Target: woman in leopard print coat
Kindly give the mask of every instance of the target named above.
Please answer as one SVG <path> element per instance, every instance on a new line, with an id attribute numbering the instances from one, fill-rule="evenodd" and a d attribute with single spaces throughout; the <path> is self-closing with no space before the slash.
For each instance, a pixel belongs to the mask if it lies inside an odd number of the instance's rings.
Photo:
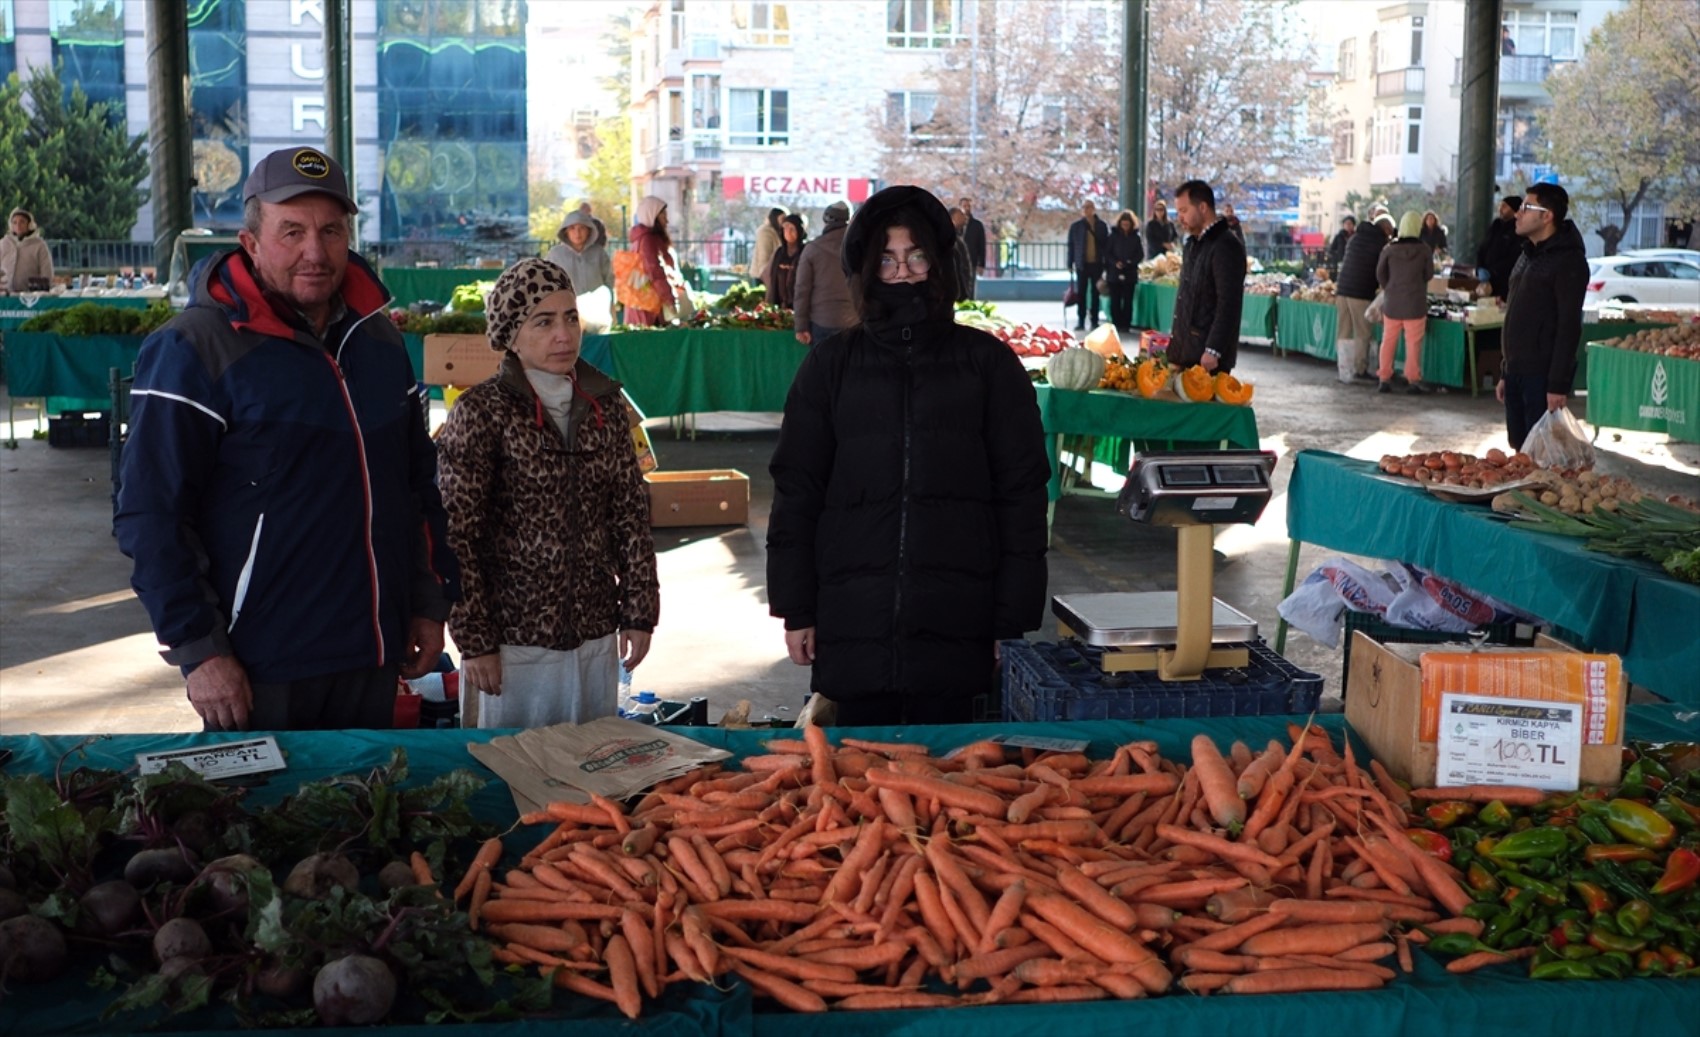
<path id="1" fill-rule="evenodd" d="M 536 258 L 517 263 L 501 276 L 487 303 L 490 344 L 504 353 L 500 372 L 459 397 L 438 439 L 440 483 L 449 517 L 449 540 L 462 566 L 463 596 L 450 615 L 449 629 L 463 657 L 463 686 L 479 690 L 479 727 L 530 727 L 562 722 L 581 723 L 616 712 L 619 662 L 633 669 L 642 661 L 658 618 L 659 596 L 646 490 L 634 454 L 620 385 L 578 357 L 582 336 L 570 279 L 560 267 Z"/>

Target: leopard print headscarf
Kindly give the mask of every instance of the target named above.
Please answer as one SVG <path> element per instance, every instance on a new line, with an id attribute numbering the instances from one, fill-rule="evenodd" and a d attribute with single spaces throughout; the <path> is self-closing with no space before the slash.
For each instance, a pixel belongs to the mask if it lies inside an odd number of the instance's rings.
<path id="1" fill-rule="evenodd" d="M 545 297 L 559 291 L 574 291 L 573 286 L 566 271 L 556 264 L 540 258 L 527 258 L 516 263 L 503 272 L 486 300 L 487 334 L 490 347 L 497 352 L 508 351 L 521 324 Z"/>

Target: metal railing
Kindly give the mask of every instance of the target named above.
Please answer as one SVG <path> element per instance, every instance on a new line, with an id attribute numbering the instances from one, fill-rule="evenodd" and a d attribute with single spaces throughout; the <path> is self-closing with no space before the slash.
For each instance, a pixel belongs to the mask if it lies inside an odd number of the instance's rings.
<path id="1" fill-rule="evenodd" d="M 143 267 L 154 267 L 154 245 L 150 242 L 90 240 L 56 240 L 48 239 L 49 249 L 56 275 L 75 273 L 116 273 L 126 269 L 138 273 Z"/>
<path id="2" fill-rule="evenodd" d="M 1500 57 L 1499 82 L 1503 84 L 1526 84 L 1537 85 L 1544 84 L 1551 73 L 1554 59 L 1546 55 L 1513 55 Z M 1462 86 L 1462 58 L 1454 60 L 1453 86 Z"/>
<path id="3" fill-rule="evenodd" d="M 1425 68 L 1417 66 L 1385 71 L 1377 74 L 1376 97 L 1398 96 L 1404 94 L 1419 94 L 1423 92 L 1425 83 Z"/>

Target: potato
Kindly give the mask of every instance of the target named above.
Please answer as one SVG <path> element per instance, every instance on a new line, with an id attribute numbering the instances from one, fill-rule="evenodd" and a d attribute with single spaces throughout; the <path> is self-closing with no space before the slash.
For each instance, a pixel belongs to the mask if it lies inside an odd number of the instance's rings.
<path id="1" fill-rule="evenodd" d="M 105 937 L 115 936 L 133 927 L 141 917 L 141 897 L 135 887 L 125 880 L 114 880 L 97 884 L 78 900 L 78 916 L 75 928 L 76 932 Z"/>
<path id="2" fill-rule="evenodd" d="M 199 922 L 184 916 L 166 921 L 155 933 L 152 944 L 156 958 L 163 963 L 175 958 L 190 958 L 198 960 L 210 954 L 212 950 L 211 940 Z"/>
<path id="3" fill-rule="evenodd" d="M 322 853 L 310 856 L 297 863 L 285 880 L 282 887 L 285 892 L 302 898 L 318 900 L 327 898 L 333 888 L 340 887 L 351 890 L 357 888 L 360 878 L 358 870 L 343 855 Z"/>
<path id="4" fill-rule="evenodd" d="M 8 982 L 39 983 L 57 978 L 64 970 L 67 959 L 67 948 L 63 934 L 52 922 L 34 915 L 26 914 L 0 922 L 0 975 L 4 975 Z"/>
<path id="5" fill-rule="evenodd" d="M 394 976 L 382 961 L 373 957 L 355 954 L 330 962 L 317 972 L 313 985 L 314 1007 L 321 1021 L 328 1026 L 349 1026 L 368 1025 L 382 1020 L 389 1012 L 394 1002 L 396 987 Z"/>

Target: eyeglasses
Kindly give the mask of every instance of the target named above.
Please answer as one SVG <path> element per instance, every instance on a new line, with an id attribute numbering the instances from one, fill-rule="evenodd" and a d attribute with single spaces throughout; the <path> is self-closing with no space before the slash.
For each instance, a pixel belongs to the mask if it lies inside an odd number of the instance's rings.
<path id="1" fill-rule="evenodd" d="M 906 266 L 909 271 L 918 275 L 927 273 L 930 269 L 930 260 L 924 252 L 918 251 L 912 251 L 903 262 L 891 254 L 882 255 L 879 262 L 879 271 L 882 276 L 893 274 L 902 266 Z"/>
<path id="2" fill-rule="evenodd" d="M 1529 203 L 1525 203 L 1520 207 L 1519 211 L 1529 211 L 1551 213 L 1550 209 Z"/>

